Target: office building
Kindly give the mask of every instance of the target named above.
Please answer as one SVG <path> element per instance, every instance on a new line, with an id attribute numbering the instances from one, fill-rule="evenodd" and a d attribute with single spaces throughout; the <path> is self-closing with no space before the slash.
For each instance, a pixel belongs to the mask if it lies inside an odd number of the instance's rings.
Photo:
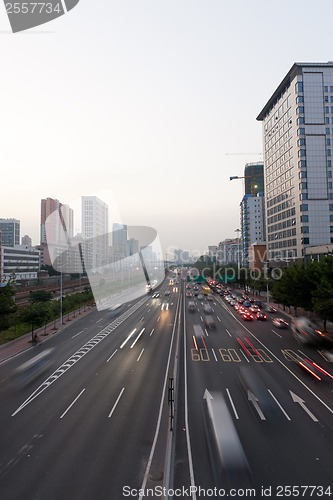
<path id="1" fill-rule="evenodd" d="M 32 244 L 32 239 L 27 235 L 26 235 L 21 238 L 21 244 L 29 247 L 30 246 L 31 248 Z"/>
<path id="2" fill-rule="evenodd" d="M 241 214 L 242 253 L 241 258 L 241 264 L 248 268 L 250 262 L 249 251 L 252 244 L 265 241 L 264 204 L 264 197 L 263 193 L 258 193 L 255 197 L 250 194 L 245 194 L 240 204 Z"/>
<path id="3" fill-rule="evenodd" d="M 84 196 L 81 198 L 82 204 L 82 235 L 84 242 L 82 246 L 86 270 L 99 268 L 106 264 L 108 259 L 109 235 L 109 212 L 108 205 L 96 196 Z"/>
<path id="4" fill-rule="evenodd" d="M 284 261 L 303 259 L 309 246 L 325 246 L 333 243 L 333 190 L 332 167 L 333 133 L 333 62 L 325 63 L 295 63 L 273 93 L 256 119 L 262 121 L 265 181 L 266 215 L 266 229 L 269 260 Z"/>
<path id="5" fill-rule="evenodd" d="M 0 219 L 0 229 L 2 236 L 2 246 L 13 247 L 20 244 L 20 220 L 12 219 L 8 219 Z"/>
<path id="6" fill-rule="evenodd" d="M 128 255 L 128 234 L 127 225 L 120 224 L 115 222 L 112 226 L 112 246 L 114 247 L 114 251 L 123 258 Z"/>
<path id="7" fill-rule="evenodd" d="M 13 247 L 8 247 L 3 245 L 1 251 L 1 271 L 2 281 L 6 282 L 12 279 L 16 281 L 31 279 L 36 279 L 38 271 L 40 267 L 40 256 L 39 252 L 36 248 L 24 245 L 16 245 Z"/>
<path id="8" fill-rule="evenodd" d="M 255 197 L 258 193 L 264 193 L 264 166 L 263 162 L 257 162 L 255 163 L 247 163 L 244 169 L 245 191 L 245 195 L 250 194 Z"/>
<path id="9" fill-rule="evenodd" d="M 66 240 L 73 237 L 73 220 L 74 216 L 73 211 L 69 206 L 60 202 L 59 200 L 50 198 L 41 199 L 40 239 L 41 265 L 52 265 L 57 255 L 64 251 L 66 248 Z M 48 246 L 52 247 L 52 259 L 48 247 Z"/>

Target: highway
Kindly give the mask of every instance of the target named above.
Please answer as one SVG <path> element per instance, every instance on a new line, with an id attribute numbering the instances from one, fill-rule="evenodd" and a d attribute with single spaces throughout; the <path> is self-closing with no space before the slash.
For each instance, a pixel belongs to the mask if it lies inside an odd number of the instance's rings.
<path id="1" fill-rule="evenodd" d="M 173 294 L 165 300 L 146 297 L 116 318 L 110 318 L 106 311 L 93 313 L 67 327 L 63 333 L 17 357 L 0 365 L 1 434 L 0 441 L 0 483 L 1 499 L 106 499 L 121 498 L 123 487 L 138 488 L 152 480 L 158 485 L 163 481 L 165 446 L 163 440 L 168 422 L 167 401 L 168 375 L 171 370 L 176 327 L 175 322 L 180 294 Z M 46 373 L 26 385 L 18 384 L 11 375 L 16 368 L 37 353 L 36 349 L 52 349 L 52 363 Z"/>
<path id="2" fill-rule="evenodd" d="M 225 459 L 226 472 L 220 483 L 228 492 L 231 487 L 241 488 L 241 498 L 246 488 L 252 488 L 258 497 L 263 496 L 262 489 L 274 497 L 291 495 L 286 487 L 295 486 L 293 495 L 308 498 L 332 495 L 333 409 L 333 379 L 318 381 L 311 375 L 300 369 L 294 360 L 302 353 L 310 356 L 333 375 L 333 367 L 326 352 L 299 345 L 292 336 L 290 329 L 276 329 L 271 320 L 275 315 L 268 315 L 267 321 L 246 321 L 221 297 L 215 295 L 211 306 L 217 329 L 206 329 L 203 321 L 204 315 L 203 309 L 206 299 L 196 301 L 196 312 L 189 312 L 184 308 L 184 334 L 183 367 L 186 374 L 182 396 L 182 409 L 177 428 L 180 435 L 183 429 L 187 429 L 187 439 L 179 440 L 175 473 L 175 485 L 180 488 L 187 472 L 187 487 L 198 485 L 206 489 L 217 487 L 217 479 L 210 460 L 207 445 L 212 437 L 206 435 L 203 415 L 208 396 L 212 394 L 226 403 L 239 439 L 234 447 L 241 445 L 247 460 L 248 468 L 244 465 L 235 482 L 231 471 L 228 475 L 228 463 Z M 205 333 L 201 343 L 194 337 L 194 325 L 200 325 Z M 257 377 L 254 384 L 244 383 L 244 378 Z M 223 424 L 219 424 L 223 439 Z M 315 489 L 301 488 L 316 485 Z M 191 498 L 199 498 L 194 493 Z"/>
<path id="3" fill-rule="evenodd" d="M 275 329 L 271 321 L 246 321 L 221 297 L 214 295 L 212 301 L 185 297 L 185 280 L 172 285 L 167 278 L 159 289 L 160 297 L 146 296 L 136 302 L 125 305 L 117 317 L 106 311 L 95 311 L 77 320 L 41 344 L 7 361 L 0 364 L 0 492 L 2 500 L 43 500 L 139 498 L 140 491 L 166 486 L 170 489 L 186 489 L 182 497 L 200 498 L 197 488 L 201 487 L 207 492 L 215 488 L 229 492 L 239 490 L 235 498 L 245 497 L 246 488 L 256 498 L 294 496 L 306 498 L 327 497 L 333 493 L 331 460 L 333 447 L 333 379 L 317 380 L 294 363 L 299 351 L 312 357 L 329 373 L 333 373 L 333 364 L 325 352 L 297 344 L 289 329 Z M 23 377 L 14 377 L 15 370 L 29 359 L 50 349 L 49 363 L 38 376 L 25 383 Z M 217 329 L 206 329 L 204 322 L 204 305 L 210 303 Z M 195 300 L 195 312 L 189 312 L 188 300 Z M 220 439 L 222 452 L 219 462 L 217 443 Z M 171 412 L 170 397 L 174 397 L 175 413 Z M 202 328 L 202 337 L 194 334 L 198 326 Z M 175 391 L 170 393 L 171 378 Z"/>

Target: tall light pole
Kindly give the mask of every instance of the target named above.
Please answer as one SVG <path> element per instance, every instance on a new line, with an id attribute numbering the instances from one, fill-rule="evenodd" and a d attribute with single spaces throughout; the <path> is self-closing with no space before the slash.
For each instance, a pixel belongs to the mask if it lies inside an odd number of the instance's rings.
<path id="1" fill-rule="evenodd" d="M 241 231 L 240 229 L 236 229 L 235 232 L 237 232 L 237 260 L 238 276 L 239 278 L 240 266 L 240 239 L 239 234 Z"/>
<path id="2" fill-rule="evenodd" d="M 60 278 L 60 324 L 62 327 L 63 323 L 63 273 L 61 269 Z"/>

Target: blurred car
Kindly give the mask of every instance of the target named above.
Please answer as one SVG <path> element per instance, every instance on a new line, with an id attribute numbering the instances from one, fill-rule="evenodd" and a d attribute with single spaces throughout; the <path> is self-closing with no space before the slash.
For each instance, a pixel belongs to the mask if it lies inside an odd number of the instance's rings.
<path id="1" fill-rule="evenodd" d="M 243 306 L 242 306 L 238 308 L 238 313 L 242 315 L 243 315 L 249 311 Z"/>
<path id="2" fill-rule="evenodd" d="M 222 394 L 214 391 L 209 392 L 206 388 L 203 399 L 203 420 L 210 462 L 211 467 L 215 484 L 217 488 L 233 488 L 237 487 L 237 489 L 249 487 L 251 484 L 251 470 L 246 456 L 232 416 L 229 407 Z"/>
<path id="3" fill-rule="evenodd" d="M 216 328 L 216 324 L 212 316 L 205 315 L 207 316 L 204 316 L 204 322 L 206 327 L 210 329 L 214 329 Z"/>
<path id="4" fill-rule="evenodd" d="M 264 418 L 268 417 L 275 420 L 279 415 L 279 411 L 278 407 L 268 391 L 268 387 L 276 387 L 276 384 L 268 372 L 263 367 L 256 364 L 256 366 L 244 366 L 240 367 L 238 376 L 237 377 L 241 387 L 250 405 L 256 400 Z M 261 418 L 259 412 L 257 417 Z"/>
<path id="5" fill-rule="evenodd" d="M 267 316 L 261 311 L 258 311 L 256 314 L 256 319 L 259 320 L 267 320 Z"/>
<path id="6" fill-rule="evenodd" d="M 164 293 L 164 296 L 169 296 L 170 294 L 170 290 L 166 290 Z"/>
<path id="7" fill-rule="evenodd" d="M 250 312 L 246 311 L 248 312 L 244 312 L 243 317 L 243 318 L 245 321 L 249 321 L 253 320 L 253 316 Z"/>
<path id="8" fill-rule="evenodd" d="M 205 306 L 204 304 L 203 310 L 205 313 L 206 314 L 212 314 L 213 312 L 213 310 L 210 305 L 206 304 Z"/>
<path id="9" fill-rule="evenodd" d="M 278 328 L 288 328 L 289 325 L 287 321 L 286 321 L 282 318 L 274 318 L 272 321 L 273 325 Z"/>
<path id="10" fill-rule="evenodd" d="M 243 303 L 243 306 L 248 307 L 252 306 L 251 305 L 251 302 L 249 300 L 245 300 Z"/>
<path id="11" fill-rule="evenodd" d="M 192 297 L 192 293 L 188 291 L 186 293 L 186 297 Z"/>
<path id="12" fill-rule="evenodd" d="M 108 309 L 108 315 L 111 317 L 113 317 L 121 313 L 124 307 L 124 305 L 122 304 L 116 304 L 112 306 Z"/>
<path id="13" fill-rule="evenodd" d="M 154 293 L 152 296 L 152 298 L 156 298 L 160 297 L 160 294 L 158 293 Z"/>
<path id="14" fill-rule="evenodd" d="M 252 313 L 257 313 L 260 309 L 258 305 L 253 304 L 250 308 L 249 308 Z"/>
<path id="15" fill-rule="evenodd" d="M 306 317 L 300 317 L 294 319 L 291 325 L 292 331 L 294 336 L 296 340 L 303 344 L 315 345 L 322 346 L 333 346 L 333 331 L 325 330 L 323 323 L 319 320 L 312 320 Z"/>
<path id="16" fill-rule="evenodd" d="M 206 296 L 206 300 L 209 301 L 213 301 L 214 300 L 212 296 L 211 295 L 207 295 L 209 296 Z"/>
<path id="17" fill-rule="evenodd" d="M 190 312 L 194 312 L 196 309 L 195 302 L 191 301 L 189 301 L 188 304 L 188 309 Z"/>
<path id="18" fill-rule="evenodd" d="M 194 324 L 193 327 L 194 332 L 193 339 L 195 349 L 205 349 L 207 348 L 206 345 L 204 338 L 205 335 L 201 325 Z"/>
<path id="19" fill-rule="evenodd" d="M 18 389 L 24 388 L 45 372 L 51 367 L 52 362 L 52 358 L 53 348 L 50 348 L 43 351 L 37 355 L 33 357 L 17 368 L 13 373 L 11 377 L 11 381 L 14 387 Z"/>
<path id="20" fill-rule="evenodd" d="M 197 299 L 200 300 L 204 300 L 204 295 L 202 294 L 198 294 Z"/>
<path id="21" fill-rule="evenodd" d="M 274 313 L 278 311 L 273 307 L 267 304 L 264 308 L 265 311 L 270 313 Z"/>

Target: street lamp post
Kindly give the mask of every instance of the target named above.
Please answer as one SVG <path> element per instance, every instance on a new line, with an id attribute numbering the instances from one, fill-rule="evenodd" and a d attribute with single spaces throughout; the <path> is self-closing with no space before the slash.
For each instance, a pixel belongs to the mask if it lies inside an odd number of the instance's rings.
<path id="1" fill-rule="evenodd" d="M 240 239 L 239 234 L 241 231 L 240 229 L 236 229 L 235 232 L 237 232 L 237 261 L 238 277 L 239 279 L 240 269 Z"/>
<path id="2" fill-rule="evenodd" d="M 60 324 L 62 327 L 63 323 L 63 273 L 61 269 L 60 278 Z"/>

